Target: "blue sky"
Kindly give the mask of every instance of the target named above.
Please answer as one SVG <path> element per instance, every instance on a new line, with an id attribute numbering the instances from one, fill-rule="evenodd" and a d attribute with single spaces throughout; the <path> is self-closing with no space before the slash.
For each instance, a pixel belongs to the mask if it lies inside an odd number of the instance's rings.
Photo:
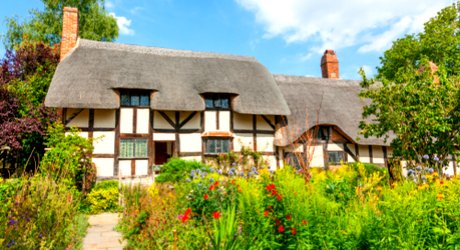
<path id="1" fill-rule="evenodd" d="M 340 79 L 360 79 L 357 70 L 363 66 L 368 73 L 373 74 L 383 52 L 391 46 L 391 42 L 405 34 L 418 32 L 423 29 L 423 24 L 436 14 L 442 8 L 454 2 L 453 0 L 372 0 L 323 1 L 311 0 L 204 0 L 200 1 L 178 0 L 105 0 L 105 6 L 107 11 L 116 17 L 120 31 L 120 35 L 116 42 L 149 46 L 242 55 L 255 57 L 273 73 L 295 75 L 320 76 L 320 58 L 325 49 L 334 49 L 339 57 L 340 67 Z M 17 15 L 23 18 L 28 18 L 28 10 L 34 8 L 39 9 L 43 8 L 40 0 L 16 0 L 3 2 L 0 9 L 0 34 L 5 34 L 5 18 Z M 0 54 L 3 55 L 5 51 L 2 44 Z"/>

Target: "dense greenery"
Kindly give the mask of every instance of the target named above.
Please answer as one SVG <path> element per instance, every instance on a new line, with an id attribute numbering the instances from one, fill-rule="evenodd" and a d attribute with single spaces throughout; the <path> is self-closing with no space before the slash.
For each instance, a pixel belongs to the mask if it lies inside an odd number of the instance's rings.
<path id="1" fill-rule="evenodd" d="M 455 4 L 440 11 L 438 15 L 425 24 L 424 31 L 416 35 L 409 35 L 394 42 L 392 47 L 384 53 L 376 79 L 369 79 L 363 74 L 361 97 L 369 98 L 372 102 L 364 108 L 363 116 L 364 120 L 359 124 L 365 136 L 391 136 L 394 155 L 407 160 L 413 165 L 428 162 L 440 170 L 447 164 L 447 159 L 449 155 L 459 154 L 458 145 L 460 145 L 460 85 L 459 77 L 460 61 L 460 36 L 458 30 L 460 26 L 460 4 Z"/>
<path id="2" fill-rule="evenodd" d="M 167 185 L 157 184 L 147 188 L 139 186 L 125 187 L 123 194 L 125 205 L 121 227 L 131 249 L 164 249 L 176 247 L 182 249 L 338 249 L 454 249 L 460 245 L 460 209 L 458 202 L 460 191 L 460 181 L 441 179 L 436 172 L 430 173 L 423 169 L 417 173 L 424 176 L 418 182 L 406 181 L 389 186 L 385 170 L 359 164 L 328 171 L 313 170 L 311 181 L 307 184 L 302 175 L 288 167 L 278 170 L 272 174 L 265 169 L 261 169 L 253 176 L 221 175 L 216 172 L 205 174 L 190 173 L 190 180 L 177 183 L 174 190 Z"/>
<path id="3" fill-rule="evenodd" d="M 102 181 L 97 183 L 91 190 L 86 197 L 83 204 L 83 210 L 89 213 L 94 214 L 104 212 L 116 212 L 120 210 L 119 203 L 119 185 L 118 181 L 112 180 L 108 180 L 106 181 Z"/>
<path id="4" fill-rule="evenodd" d="M 201 162 L 195 161 L 188 161 L 178 158 L 171 158 L 168 162 L 163 165 L 160 170 L 162 172 L 156 177 L 155 181 L 160 183 L 167 182 L 177 182 L 185 180 L 187 175 L 191 170 L 204 168 L 206 169 L 209 167 L 203 166 Z"/>
<path id="5" fill-rule="evenodd" d="M 79 11 L 79 37 L 93 40 L 108 41 L 112 41 L 118 37 L 118 28 L 115 18 L 108 13 L 104 8 L 104 0 L 41 0 L 44 6 L 44 10 L 37 10 L 35 9 L 30 11 L 31 19 L 22 21 L 17 17 L 7 18 L 7 31 L 3 40 L 6 47 L 10 49 L 16 48 L 21 45 L 24 41 L 35 42 L 43 42 L 49 45 L 54 45 L 60 43 L 61 39 L 62 25 L 62 15 L 64 7 L 76 7 Z"/>

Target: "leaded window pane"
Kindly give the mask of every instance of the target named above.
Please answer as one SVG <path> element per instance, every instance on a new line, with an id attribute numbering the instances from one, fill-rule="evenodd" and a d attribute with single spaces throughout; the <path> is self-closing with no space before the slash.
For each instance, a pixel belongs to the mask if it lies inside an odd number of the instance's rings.
<path id="1" fill-rule="evenodd" d="M 221 99 L 221 108 L 224 109 L 228 109 L 229 107 L 229 100 L 228 98 L 225 98 Z"/>
<path id="2" fill-rule="evenodd" d="M 141 95 L 140 98 L 140 106 L 145 106 L 143 107 L 149 106 L 149 96 L 147 95 Z"/>
<path id="3" fill-rule="evenodd" d="M 213 99 L 207 98 L 206 97 L 205 102 L 206 108 L 212 108 L 214 107 L 213 103 Z"/>
<path id="4" fill-rule="evenodd" d="M 142 158 L 148 157 L 147 156 L 147 140 L 141 139 L 137 139 L 135 145 L 135 151 L 134 153 L 135 157 Z"/>
<path id="5" fill-rule="evenodd" d="M 134 157 L 134 141 L 129 139 L 122 139 L 120 142 L 120 157 L 123 158 L 130 158 Z"/>
<path id="6" fill-rule="evenodd" d="M 140 99 L 138 95 L 132 95 L 131 98 L 131 106 L 139 106 L 140 102 Z"/>
<path id="7" fill-rule="evenodd" d="M 122 94 L 121 97 L 121 105 L 124 106 L 129 106 L 130 104 L 130 96 L 126 94 Z"/>

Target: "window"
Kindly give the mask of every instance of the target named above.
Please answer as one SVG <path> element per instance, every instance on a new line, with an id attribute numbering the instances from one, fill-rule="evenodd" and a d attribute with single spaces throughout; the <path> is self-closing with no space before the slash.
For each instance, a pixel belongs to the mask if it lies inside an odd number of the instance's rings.
<path id="1" fill-rule="evenodd" d="M 328 126 L 320 126 L 318 127 L 317 138 L 319 140 L 323 140 L 328 141 L 330 138 L 330 127 Z"/>
<path id="2" fill-rule="evenodd" d="M 147 158 L 148 156 L 148 146 L 147 139 L 121 139 L 120 142 L 120 158 Z"/>
<path id="3" fill-rule="evenodd" d="M 210 138 L 206 139 L 206 148 L 205 150 L 206 154 L 213 154 L 228 153 L 230 148 L 230 139 L 224 138 Z"/>
<path id="4" fill-rule="evenodd" d="M 344 161 L 344 153 L 341 151 L 328 151 L 329 161 L 330 164 L 335 165 L 339 165 L 341 161 Z"/>
<path id="5" fill-rule="evenodd" d="M 230 100 L 228 95 L 222 94 L 213 94 L 205 97 L 206 110 L 207 109 L 224 109 L 222 110 L 230 109 Z"/>
<path id="6" fill-rule="evenodd" d="M 144 107 L 148 107 L 150 104 L 150 97 L 149 93 L 144 92 L 140 91 L 123 91 L 125 92 L 121 92 L 121 106 L 125 106 L 132 107 L 130 106 Z"/>

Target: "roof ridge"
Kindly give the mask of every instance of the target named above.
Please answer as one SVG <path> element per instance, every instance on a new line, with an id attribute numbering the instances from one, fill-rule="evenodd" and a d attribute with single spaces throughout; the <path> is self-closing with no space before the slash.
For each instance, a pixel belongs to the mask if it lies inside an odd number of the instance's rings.
<path id="1" fill-rule="evenodd" d="M 278 82 L 287 83 L 296 83 L 300 84 L 303 82 L 297 82 L 303 80 L 305 81 L 309 79 L 311 84 L 317 84 L 336 85 L 344 85 L 348 86 L 353 85 L 359 86 L 360 80 L 340 79 L 331 79 L 319 77 L 309 76 L 288 75 L 282 74 L 273 74 L 273 78 Z"/>
<path id="2" fill-rule="evenodd" d="M 106 42 L 90 40 L 86 39 L 79 39 L 80 41 L 78 45 L 80 47 L 86 47 L 91 48 L 112 50 L 123 51 L 145 54 L 152 54 L 162 56 L 178 57 L 199 58 L 213 58 L 233 60 L 255 62 L 259 63 L 256 58 L 247 56 L 240 56 L 228 54 L 224 54 L 208 52 L 199 52 L 188 50 L 181 50 L 165 48 L 147 46 L 143 46 L 110 42 Z"/>

